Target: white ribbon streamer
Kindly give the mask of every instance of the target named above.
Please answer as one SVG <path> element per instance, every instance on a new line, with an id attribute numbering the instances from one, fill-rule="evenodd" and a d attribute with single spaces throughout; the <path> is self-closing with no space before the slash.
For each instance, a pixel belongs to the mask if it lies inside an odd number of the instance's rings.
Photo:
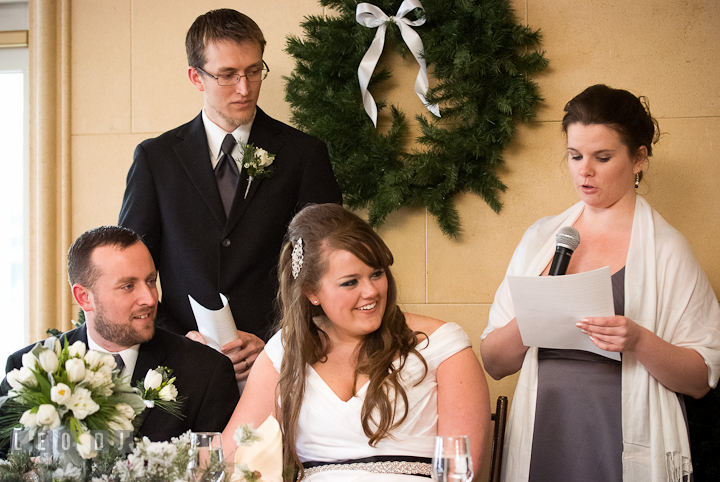
<path id="1" fill-rule="evenodd" d="M 356 21 L 362 25 L 371 28 L 377 28 L 376 35 L 362 60 L 358 69 L 358 77 L 365 110 L 377 127 L 377 107 L 374 99 L 367 89 L 372 74 L 383 51 L 386 28 L 386 23 L 390 21 L 398 25 L 403 39 L 420 66 L 414 87 L 416 93 L 428 110 L 436 116 L 440 118 L 440 112 L 437 104 L 429 104 L 425 98 L 429 86 L 426 63 L 421 56 L 423 52 L 422 40 L 412 27 L 418 26 L 425 23 L 424 17 L 413 22 L 403 17 L 415 8 L 423 9 L 422 5 L 419 0 L 404 0 L 400 6 L 396 16 L 388 16 L 377 6 L 367 3 L 359 3 L 356 10 Z"/>

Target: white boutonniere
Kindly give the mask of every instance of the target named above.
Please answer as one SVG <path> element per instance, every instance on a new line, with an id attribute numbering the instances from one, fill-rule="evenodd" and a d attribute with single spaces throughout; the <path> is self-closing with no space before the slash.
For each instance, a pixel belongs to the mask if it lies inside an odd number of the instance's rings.
<path id="1" fill-rule="evenodd" d="M 270 154 L 264 149 L 255 147 L 251 144 L 246 144 L 245 146 L 241 146 L 243 154 L 241 162 L 243 167 L 248 171 L 248 185 L 245 192 L 244 198 L 246 198 L 253 180 L 267 178 L 271 177 L 273 173 L 271 166 L 275 159 L 275 154 Z"/>
<path id="2" fill-rule="evenodd" d="M 158 366 L 157 368 L 148 370 L 145 378 L 137 382 L 137 387 L 147 408 L 154 408 L 156 406 L 162 410 L 182 419 L 186 416 L 180 410 L 185 398 L 178 396 L 178 391 L 174 384 L 175 377 L 172 377 L 172 369 L 162 366 Z"/>

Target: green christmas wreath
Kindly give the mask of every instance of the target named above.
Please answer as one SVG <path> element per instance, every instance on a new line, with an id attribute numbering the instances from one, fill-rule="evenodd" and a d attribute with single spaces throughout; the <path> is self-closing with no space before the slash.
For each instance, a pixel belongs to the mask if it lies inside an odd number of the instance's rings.
<path id="1" fill-rule="evenodd" d="M 436 217 L 443 232 L 454 238 L 460 233 L 460 221 L 452 197 L 459 192 L 472 192 L 480 196 L 498 213 L 501 207 L 499 192 L 507 190 L 496 172 L 503 163 L 502 152 L 514 136 L 516 122 L 533 119 L 537 104 L 542 100 L 536 84 L 528 77 L 545 69 L 547 61 L 542 54 L 534 50 L 540 42 L 540 32 L 518 24 L 508 0 L 421 0 L 424 10 L 416 8 L 405 17 L 411 20 L 425 19 L 424 25 L 414 27 L 424 46 L 424 58 L 437 85 L 427 91 L 427 102 L 440 105 L 441 119 L 429 114 L 416 116 L 423 133 L 415 140 L 422 147 L 406 153 L 400 146 L 407 131 L 404 113 L 391 105 L 392 127 L 385 133 L 380 133 L 364 110 L 357 70 L 377 31 L 357 23 L 355 17 L 358 2 L 351 0 L 319 0 L 320 6 L 333 8 L 339 16 L 307 16 L 302 24 L 305 37 L 288 36 L 286 51 L 296 59 L 295 69 L 286 80 L 286 100 L 291 104 L 293 124 L 326 142 L 337 179 L 343 192 L 345 204 L 352 209 L 369 208 L 369 221 L 374 226 L 380 226 L 391 212 L 402 207 L 425 207 Z M 385 49 L 394 47 L 402 56 L 411 54 L 395 24 L 387 21 Z M 388 15 L 395 15 L 403 0 L 378 0 L 370 2 Z M 369 84 L 370 91 L 389 78 L 392 73 L 386 68 L 375 70 Z M 379 112 L 387 106 L 383 101 L 376 99 Z"/>

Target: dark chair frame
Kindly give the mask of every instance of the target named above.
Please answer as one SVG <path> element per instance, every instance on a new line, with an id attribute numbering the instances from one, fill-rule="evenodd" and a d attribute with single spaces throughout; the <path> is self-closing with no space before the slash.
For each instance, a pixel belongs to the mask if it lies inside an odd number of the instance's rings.
<path id="1" fill-rule="evenodd" d="M 501 473 L 505 432 L 507 420 L 508 400 L 506 396 L 499 396 L 497 399 L 496 409 L 495 413 L 491 414 L 491 421 L 495 421 L 492 441 L 491 464 L 489 482 L 499 482 Z"/>

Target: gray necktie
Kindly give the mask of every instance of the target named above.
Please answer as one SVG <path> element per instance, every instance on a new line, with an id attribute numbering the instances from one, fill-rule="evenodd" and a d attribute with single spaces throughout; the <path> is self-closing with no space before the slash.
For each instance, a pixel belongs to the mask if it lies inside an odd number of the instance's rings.
<path id="1" fill-rule="evenodd" d="M 116 362 L 117 366 L 117 368 L 121 373 L 125 366 L 124 360 L 122 358 L 120 354 L 113 354 L 113 356 Z"/>
<path id="2" fill-rule="evenodd" d="M 234 138 L 231 134 L 227 134 L 221 145 L 221 151 L 223 154 L 214 170 L 226 217 L 228 216 L 232 205 L 239 179 L 239 171 L 235 161 L 231 154 L 236 142 Z"/>

